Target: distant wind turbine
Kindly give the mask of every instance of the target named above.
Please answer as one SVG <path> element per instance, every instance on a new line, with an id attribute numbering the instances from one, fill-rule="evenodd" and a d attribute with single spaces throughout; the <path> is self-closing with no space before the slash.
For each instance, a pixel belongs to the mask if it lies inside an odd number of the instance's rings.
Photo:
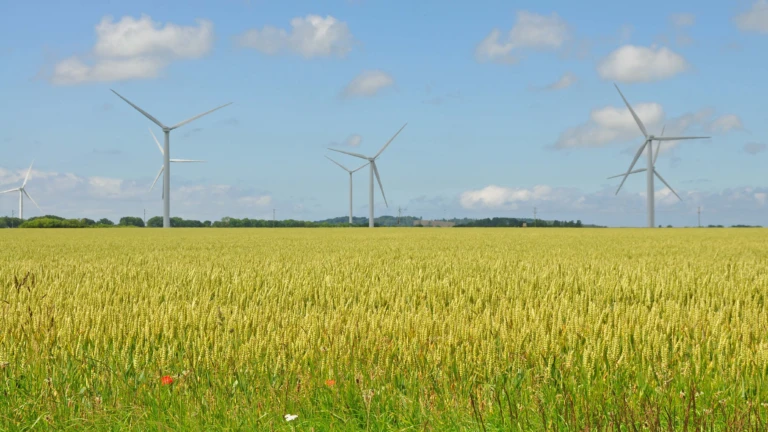
<path id="1" fill-rule="evenodd" d="M 353 183 L 352 174 L 357 171 L 358 171 L 369 164 L 367 163 L 354 170 L 350 170 L 343 165 L 328 156 L 324 156 L 328 159 L 349 173 L 349 223 L 353 225 Z"/>
<path id="2" fill-rule="evenodd" d="M 199 160 L 177 159 L 170 159 L 170 163 L 199 163 L 206 162 L 203 160 Z M 157 175 L 149 190 L 151 191 L 165 169 L 164 165 L 163 165 Z M 150 132 L 159 149 L 161 154 L 164 154 L 163 148 L 156 137 L 153 132 L 149 129 Z M 164 189 L 163 191 L 163 199 L 164 197 Z"/>
<path id="3" fill-rule="evenodd" d="M 659 142 L 657 149 L 657 157 L 661 141 L 672 141 L 711 138 L 698 136 L 686 137 L 669 137 L 649 135 L 644 125 L 630 105 L 616 84 L 614 84 L 624 102 L 645 138 L 644 142 L 640 147 L 634 157 L 627 171 L 619 176 L 624 176 L 615 194 L 617 194 L 630 174 L 639 172 L 646 171 L 647 191 L 647 221 L 649 229 L 655 227 L 655 216 L 654 201 L 655 197 L 654 180 L 654 175 L 658 177 L 678 198 L 682 200 L 654 168 L 655 160 L 653 149 L 653 141 Z M 646 147 L 648 148 L 647 157 L 647 168 L 633 171 L 633 167 Z"/>
<path id="4" fill-rule="evenodd" d="M 31 171 L 34 161 L 33 161 L 28 170 L 22 185 L 18 188 L 7 190 L 0 192 L 1 194 L 19 191 L 19 218 L 23 220 L 24 219 L 23 212 L 23 200 L 25 194 L 29 198 L 42 213 L 42 210 L 39 206 L 29 194 L 25 188 L 29 179 Z"/>
<path id="5" fill-rule="evenodd" d="M 165 137 L 163 154 L 164 158 L 164 166 L 163 197 L 164 201 L 163 224 L 164 228 L 171 228 L 170 219 L 170 132 L 175 129 L 231 104 L 231 102 L 218 107 L 172 126 L 166 126 L 154 117 L 113 90 L 111 91 L 142 114 L 155 124 L 162 128 Z"/>
<path id="6" fill-rule="evenodd" d="M 379 184 L 386 206 L 388 207 L 388 205 L 384 191 L 376 165 L 376 160 L 388 146 L 407 125 L 406 122 L 401 128 L 380 150 L 375 156 L 371 157 L 365 156 L 361 154 L 346 151 L 337 149 L 329 148 L 330 150 L 346 154 L 367 160 L 370 166 L 370 172 L 369 176 L 370 180 L 369 189 L 369 228 L 374 228 L 374 174 Z"/>

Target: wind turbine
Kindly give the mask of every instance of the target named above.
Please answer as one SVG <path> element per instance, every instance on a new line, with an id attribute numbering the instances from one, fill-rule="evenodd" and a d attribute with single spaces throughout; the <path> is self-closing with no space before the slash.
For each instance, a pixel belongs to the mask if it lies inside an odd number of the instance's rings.
<path id="1" fill-rule="evenodd" d="M 353 183 L 352 174 L 357 171 L 365 167 L 368 163 L 365 164 L 354 170 L 350 170 L 343 165 L 329 157 L 325 156 L 328 159 L 349 173 L 349 223 L 353 225 Z"/>
<path id="2" fill-rule="evenodd" d="M 42 210 L 39 206 L 34 200 L 28 193 L 25 188 L 30 176 L 31 171 L 34 160 L 29 168 L 22 185 L 18 188 L 7 190 L 0 192 L 0 194 L 13 192 L 18 191 L 19 193 L 19 218 L 23 220 L 23 198 L 25 194 L 35 205 L 42 213 Z"/>
<path id="3" fill-rule="evenodd" d="M 197 163 L 206 162 L 203 160 L 199 160 L 177 159 L 170 159 L 170 163 Z M 165 169 L 164 165 L 163 165 L 157 175 L 155 179 L 150 188 L 150 192 L 151 191 Z M 150 128 L 149 130 L 157 145 L 161 153 L 164 154 L 163 148 L 156 137 Z M 164 197 L 164 190 L 163 192 L 163 199 Z"/>
<path id="4" fill-rule="evenodd" d="M 337 149 L 329 148 L 330 150 L 346 154 L 367 160 L 370 166 L 370 170 L 369 177 L 370 181 L 369 188 L 369 228 L 374 228 L 374 174 L 379 184 L 386 205 L 388 208 L 388 205 L 375 161 L 395 138 L 407 125 L 406 122 L 401 128 L 380 150 L 374 157 L 368 157 L 361 154 L 346 151 Z"/>
<path id="5" fill-rule="evenodd" d="M 655 169 L 655 159 L 653 149 L 653 141 L 659 142 L 657 149 L 657 156 L 661 141 L 672 141 L 696 139 L 706 139 L 711 137 L 696 136 L 688 137 L 669 137 L 649 135 L 644 125 L 630 105 L 616 84 L 613 84 L 616 88 L 645 138 L 644 142 L 640 147 L 634 157 L 627 171 L 623 174 L 623 178 L 615 194 L 617 194 L 630 174 L 645 171 L 647 184 L 647 221 L 649 229 L 655 227 L 654 192 L 654 175 L 658 177 L 674 194 L 680 198 Z M 647 146 L 648 150 L 647 155 L 647 169 L 633 171 L 633 167 Z"/>
<path id="6" fill-rule="evenodd" d="M 231 102 L 218 107 L 198 115 L 172 126 L 166 126 L 154 117 L 113 90 L 111 91 L 141 113 L 151 121 L 161 127 L 165 135 L 163 152 L 164 162 L 163 169 L 164 173 L 163 190 L 164 209 L 163 216 L 163 228 L 171 228 L 170 219 L 170 132 L 175 129 L 231 104 Z"/>

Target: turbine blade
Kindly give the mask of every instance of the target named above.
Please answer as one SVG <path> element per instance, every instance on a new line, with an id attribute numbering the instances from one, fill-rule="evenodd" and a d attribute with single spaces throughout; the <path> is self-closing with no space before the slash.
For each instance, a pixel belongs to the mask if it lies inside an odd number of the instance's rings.
<path id="1" fill-rule="evenodd" d="M 396 137 L 407 125 L 407 123 L 406 122 L 397 132 L 381 149 L 372 159 L 376 159 L 388 146 Z"/>
<path id="2" fill-rule="evenodd" d="M 33 202 L 40 212 L 43 212 L 39 205 L 35 202 L 35 201 L 28 193 L 25 189 L 21 189 L 24 194 L 25 195 Z"/>
<path id="3" fill-rule="evenodd" d="M 616 84 L 614 84 L 617 90 L 620 94 L 622 98 L 632 115 L 644 136 L 647 138 L 648 134 L 645 127 L 642 122 L 637 115 L 628 102 Z"/>
<path id="4" fill-rule="evenodd" d="M 21 189 L 19 188 L 14 188 L 16 189 L 4 190 L 6 191 L 1 191 L 0 194 L 8 193 L 18 191 Z"/>
<path id="5" fill-rule="evenodd" d="M 27 184 L 31 171 L 34 161 L 34 159 L 30 166 L 26 175 L 23 183 L 21 187 L 23 188 Z"/>
<path id="6" fill-rule="evenodd" d="M 375 175 L 381 190 L 383 198 L 384 198 L 385 204 L 388 208 L 388 205 L 384 191 L 382 183 L 380 179 L 380 176 L 376 166 L 375 162 L 371 162 L 374 172 Z"/>
<path id="7" fill-rule="evenodd" d="M 204 160 L 196 160 L 178 159 L 170 159 L 170 162 L 188 163 L 207 162 Z"/>
<path id="8" fill-rule="evenodd" d="M 654 168 L 654 174 L 665 184 L 667 188 L 669 188 L 672 193 L 681 201 L 683 201 L 682 199 L 674 190 L 662 177 Z"/>
<path id="9" fill-rule="evenodd" d="M 328 147 L 329 150 L 338 152 L 353 156 L 367 160 L 369 159 L 369 158 L 361 154 L 355 153 L 337 149 L 329 148 Z"/>
<path id="10" fill-rule="evenodd" d="M 149 190 L 151 192 L 156 183 L 162 174 L 164 170 L 164 166 L 162 166 L 156 177 Z"/>
<path id="11" fill-rule="evenodd" d="M 162 128 L 165 128 L 165 125 L 164 125 L 158 120 L 148 113 L 137 106 L 113 90 L 109 89 L 115 94 L 122 99 L 141 113 L 150 120 Z"/>
<path id="12" fill-rule="evenodd" d="M 641 155 L 643 151 L 648 144 L 648 140 L 646 140 L 642 146 L 640 148 L 634 157 L 634 158 L 629 168 L 625 174 L 616 192 L 616 196 L 617 195 L 633 168 L 635 164 Z"/>
<path id="13" fill-rule="evenodd" d="M 654 154 L 653 163 L 654 168 L 659 154 L 661 142 L 659 141 L 656 148 L 656 152 Z M 666 125 L 664 125 L 660 136 L 663 137 L 665 130 Z"/>
<path id="14" fill-rule="evenodd" d="M 658 137 L 654 138 L 655 140 L 660 141 L 672 141 L 682 140 L 703 139 L 708 139 L 712 137 L 706 136 L 692 136 L 690 137 Z"/>
<path id="15" fill-rule="evenodd" d="M 328 159 L 343 169 L 348 172 L 352 172 L 350 170 L 343 165 L 331 158 L 327 156 L 324 156 Z"/>
<path id="16" fill-rule="evenodd" d="M 156 137 L 154 133 L 152 132 L 151 128 L 148 128 L 162 155 L 163 154 L 164 156 L 164 151 L 162 146 L 159 141 Z"/>
<path id="17" fill-rule="evenodd" d="M 636 170 L 633 171 L 630 171 L 629 174 L 633 174 L 643 172 L 647 170 L 644 168 Z M 626 175 L 626 173 L 623 173 L 621 174 L 609 177 L 607 178 L 610 179 L 611 179 L 619 177 Z"/>
<path id="18" fill-rule="evenodd" d="M 356 172 L 367 166 L 368 166 L 369 163 L 366 163 L 364 164 L 358 168 L 350 172 L 352 173 Z"/>
<path id="19" fill-rule="evenodd" d="M 222 108 L 232 104 L 232 102 L 225 104 L 216 108 L 193 117 L 187 120 L 181 122 L 169 128 L 172 130 L 182 126 L 195 120 Z"/>

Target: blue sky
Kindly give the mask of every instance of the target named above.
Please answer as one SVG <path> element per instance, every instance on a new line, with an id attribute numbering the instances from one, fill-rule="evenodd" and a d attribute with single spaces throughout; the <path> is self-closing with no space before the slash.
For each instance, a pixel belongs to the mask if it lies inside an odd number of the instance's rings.
<path id="1" fill-rule="evenodd" d="M 406 213 L 427 218 L 456 217 L 531 216 L 535 206 L 543 219 L 576 219 L 613 226 L 643 226 L 645 219 L 645 177 L 633 175 L 616 197 L 618 181 L 605 178 L 625 171 L 643 138 L 612 84 L 617 83 L 651 132 L 712 135 L 712 140 L 673 143 L 662 148 L 656 168 L 684 199 L 681 203 L 657 181 L 657 224 L 695 225 L 697 207 L 702 206 L 702 222 L 768 224 L 768 182 L 766 175 L 768 132 L 761 95 L 767 92 L 765 51 L 768 44 L 768 1 L 620 3 L 594 0 L 588 7 L 574 2 L 389 2 L 364 0 L 270 2 L 229 0 L 216 3 L 193 1 L 183 8 L 167 2 L 121 1 L 108 5 L 56 2 L 43 9 L 26 2 L 6 6 L 0 20 L 0 93 L 5 103 L 0 107 L 0 189 L 16 188 L 33 158 L 36 162 L 27 188 L 46 213 L 91 218 L 162 214 L 160 188 L 147 192 L 163 160 L 147 129 L 160 130 L 109 91 L 113 89 L 169 125 L 230 101 L 235 103 L 171 133 L 171 157 L 207 160 L 205 164 L 172 165 L 172 216 L 217 220 L 224 216 L 270 218 L 275 208 L 278 218 L 319 219 L 347 214 L 347 175 L 322 156 L 330 155 L 351 168 L 359 165 L 356 159 L 325 150 L 329 146 L 372 155 L 407 121 L 408 125 L 377 161 L 390 208 L 376 191 L 376 215 L 395 214 L 398 206 L 407 207 Z M 368 169 L 355 173 L 354 214 L 367 216 Z M 0 214 L 18 209 L 16 194 L 0 195 Z M 41 213 L 30 203 L 25 204 L 25 217 Z"/>

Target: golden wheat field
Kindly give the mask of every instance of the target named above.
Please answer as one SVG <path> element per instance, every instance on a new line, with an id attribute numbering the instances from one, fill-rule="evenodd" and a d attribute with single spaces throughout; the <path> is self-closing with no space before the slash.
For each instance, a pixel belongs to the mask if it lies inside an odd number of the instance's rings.
<path id="1" fill-rule="evenodd" d="M 768 430 L 768 230 L 758 229 L 147 229 L 89 229 L 83 230 L 3 230 L 0 242 L 0 429 L 267 430 L 605 430 Z"/>

